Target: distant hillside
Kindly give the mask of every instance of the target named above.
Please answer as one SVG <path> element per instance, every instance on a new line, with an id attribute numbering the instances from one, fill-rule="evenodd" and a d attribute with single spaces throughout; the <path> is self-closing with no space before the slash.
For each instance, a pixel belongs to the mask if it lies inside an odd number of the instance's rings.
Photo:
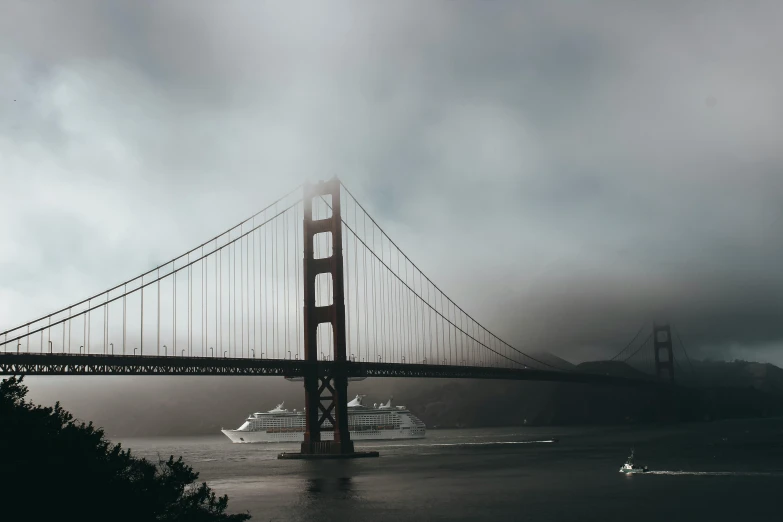
<path id="1" fill-rule="evenodd" d="M 636 369 L 621 361 L 594 361 L 579 364 L 576 368 L 583 372 L 604 375 L 628 378 L 634 379 L 649 380 L 653 379 L 653 376 Z"/>
<path id="2" fill-rule="evenodd" d="M 730 361 L 704 361 L 694 360 L 689 363 L 682 361 L 675 366 L 675 381 L 681 385 L 700 388 L 726 387 L 731 388 L 751 388 L 768 393 L 779 395 L 783 395 L 783 369 L 768 363 L 749 362 L 740 360 Z M 607 361 L 591 363 L 584 363 L 579 366 L 608 364 Z M 640 374 L 653 377 L 639 368 L 632 368 Z"/>
<path id="3" fill-rule="evenodd" d="M 529 355 L 536 360 L 549 366 L 544 368 L 547 369 L 574 370 L 578 367 L 577 366 L 561 358 L 550 353 L 542 352 L 534 352 Z M 534 361 L 530 364 L 537 368 L 542 367 Z"/>

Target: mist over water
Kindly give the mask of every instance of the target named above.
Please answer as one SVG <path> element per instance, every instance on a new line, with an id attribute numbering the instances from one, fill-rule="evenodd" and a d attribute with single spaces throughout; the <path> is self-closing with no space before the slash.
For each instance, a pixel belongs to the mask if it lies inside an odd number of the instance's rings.
<path id="1" fill-rule="evenodd" d="M 359 448 L 379 449 L 381 458 L 352 461 L 277 461 L 277 453 L 297 449 L 295 444 L 233 444 L 221 436 L 129 439 L 121 441 L 137 454 L 153 458 L 181 453 L 219 494 L 228 493 L 233 512 L 249 511 L 255 520 L 297 521 L 314 520 L 364 521 L 369 520 L 617 520 L 620 515 L 643 521 L 710 520 L 714 521 L 771 520 L 779 515 L 779 492 L 783 484 L 783 419 L 745 420 L 642 429 L 625 427 L 577 428 L 509 428 L 450 430 L 430 430 L 425 440 L 356 443 Z M 638 462 L 650 466 L 649 474 L 628 476 L 617 472 L 634 446 Z"/>

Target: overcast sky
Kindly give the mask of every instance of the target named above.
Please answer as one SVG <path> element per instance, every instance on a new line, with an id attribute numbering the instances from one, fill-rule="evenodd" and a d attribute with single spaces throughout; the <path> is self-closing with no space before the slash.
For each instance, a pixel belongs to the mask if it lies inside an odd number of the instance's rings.
<path id="1" fill-rule="evenodd" d="M 645 322 L 672 320 L 695 357 L 740 357 L 783 364 L 783 76 L 780 2 L 438 2 L 104 2 L 4 2 L 0 8 L 0 331 L 91 295 L 166 261 L 235 224 L 308 178 L 340 176 L 409 256 L 457 302 L 500 335 L 531 350 L 547 350 L 576 361 L 614 354 Z"/>

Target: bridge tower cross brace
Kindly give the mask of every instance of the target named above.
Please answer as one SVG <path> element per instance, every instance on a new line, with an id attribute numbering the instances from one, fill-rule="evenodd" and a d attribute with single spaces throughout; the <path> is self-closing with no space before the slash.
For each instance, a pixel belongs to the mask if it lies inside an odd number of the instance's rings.
<path id="1" fill-rule="evenodd" d="M 304 439 L 301 445 L 301 454 L 346 454 L 355 452 L 350 437 L 347 414 L 347 370 L 341 212 L 339 180 L 335 177 L 330 180 L 304 184 L 303 217 L 304 258 L 303 266 L 304 282 L 304 360 L 309 363 L 304 377 L 306 420 Z M 318 363 L 318 324 L 331 323 L 334 349 L 333 361 L 328 368 Z M 320 274 L 331 274 L 333 302 L 325 306 L 316 306 L 316 277 Z M 314 240 L 317 234 L 331 233 L 332 256 L 316 259 L 314 255 Z M 324 219 L 313 219 L 313 199 L 331 195 L 331 216 Z M 327 419 L 333 426 L 333 440 L 322 440 L 323 424 Z"/>

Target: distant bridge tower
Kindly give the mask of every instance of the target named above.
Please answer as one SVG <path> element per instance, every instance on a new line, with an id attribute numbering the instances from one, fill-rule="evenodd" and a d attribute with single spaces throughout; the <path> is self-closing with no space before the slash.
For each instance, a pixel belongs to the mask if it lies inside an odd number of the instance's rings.
<path id="1" fill-rule="evenodd" d="M 659 382 L 673 384 L 674 382 L 674 358 L 672 344 L 671 329 L 669 324 L 661 325 L 653 323 L 653 336 L 655 363 L 656 376 Z"/>
<path id="2" fill-rule="evenodd" d="M 354 452 L 353 443 L 350 438 L 347 415 L 347 369 L 342 240 L 342 227 L 340 197 L 340 181 L 336 178 L 327 181 L 304 185 L 303 219 L 304 259 L 303 267 L 304 281 L 304 359 L 314 363 L 307 368 L 304 380 L 305 393 L 306 421 L 304 440 L 301 446 L 301 454 L 349 454 Z M 324 368 L 317 364 L 318 348 L 317 326 L 325 323 L 331 323 L 334 349 L 332 369 Z M 319 274 L 330 274 L 331 279 L 333 302 L 325 306 L 316 306 L 316 279 Z M 318 259 L 314 258 L 314 237 L 325 232 L 331 235 L 331 256 Z M 331 195 L 331 216 L 324 219 L 313 220 L 313 199 Z M 333 426 L 333 440 L 322 441 L 322 427 L 327 418 Z"/>

